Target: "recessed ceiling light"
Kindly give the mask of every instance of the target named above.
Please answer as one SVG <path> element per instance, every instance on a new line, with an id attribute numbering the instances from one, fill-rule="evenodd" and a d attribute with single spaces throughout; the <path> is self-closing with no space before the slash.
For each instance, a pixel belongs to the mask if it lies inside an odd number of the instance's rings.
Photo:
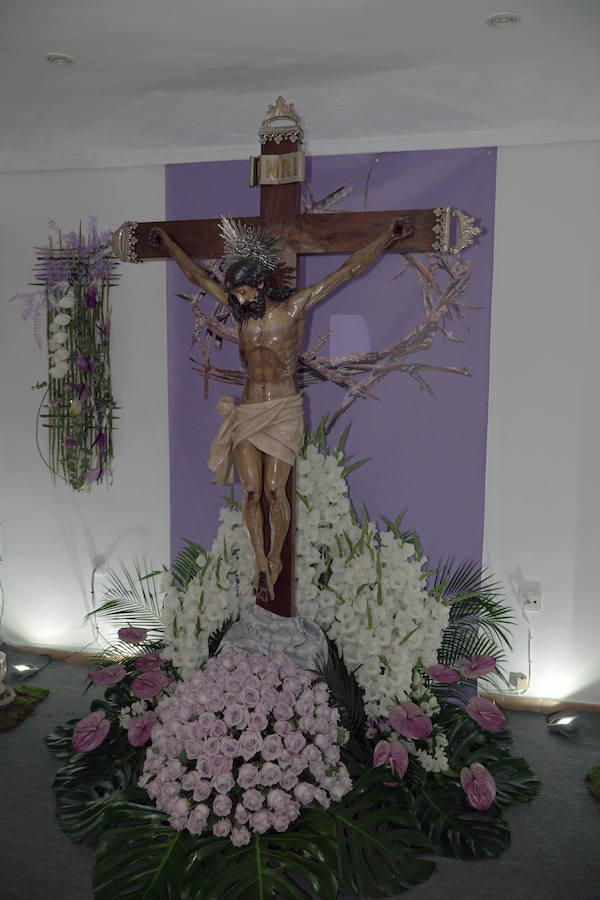
<path id="1" fill-rule="evenodd" d="M 50 64 L 62 67 L 65 67 L 73 65 L 75 61 L 74 58 L 68 55 L 60 53 L 49 53 L 44 56 L 44 60 Z"/>
<path id="2" fill-rule="evenodd" d="M 522 17 L 520 13 L 509 11 L 511 12 L 503 12 L 490 15 L 486 20 L 486 24 L 491 27 L 498 28 L 503 28 L 512 26 L 520 22 Z"/>

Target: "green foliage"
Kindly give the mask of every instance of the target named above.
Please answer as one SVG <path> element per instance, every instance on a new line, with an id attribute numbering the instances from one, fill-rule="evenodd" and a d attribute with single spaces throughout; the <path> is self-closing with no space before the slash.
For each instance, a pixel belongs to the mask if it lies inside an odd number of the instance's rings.
<path id="1" fill-rule="evenodd" d="M 439 567 L 435 574 L 431 590 L 434 596 L 446 601 L 450 607 L 450 617 L 438 653 L 438 661 L 443 665 L 452 666 L 462 658 L 478 654 L 486 654 L 495 656 L 500 665 L 505 658 L 505 647 L 511 648 L 510 627 L 514 622 L 510 606 L 504 601 L 499 584 L 475 563 L 465 562 L 455 567 L 450 561 Z M 496 670 L 482 679 L 494 683 L 494 673 L 507 685 L 506 678 Z M 452 695 L 452 687 L 436 686 L 437 695 Z"/>
<path id="2" fill-rule="evenodd" d="M 443 709 L 439 720 L 443 727 L 448 740 L 448 757 L 450 769 L 458 773 L 462 768 L 476 762 L 485 765 L 495 779 L 497 788 L 496 803 L 500 808 L 515 802 L 529 802 L 538 794 L 540 783 L 525 760 L 511 755 L 512 737 L 508 729 L 492 732 L 484 730 L 464 712 L 456 707 L 448 706 Z"/>
<path id="3" fill-rule="evenodd" d="M 93 874 L 94 900 L 113 900 L 117 898 L 154 898 L 158 900 L 191 900 L 196 894 L 189 883 L 188 868 L 190 857 L 199 841 L 188 832 L 173 830 L 168 824 L 165 814 L 157 810 L 143 790 L 132 788 L 121 795 L 105 812 L 102 833 L 98 841 L 96 863 Z"/>
<path id="4" fill-rule="evenodd" d="M 600 803 L 600 766 L 594 766 L 586 776 L 586 779 L 590 793 L 594 796 L 596 800 Z"/>
<path id="5" fill-rule="evenodd" d="M 369 771 L 358 780 L 351 791 L 329 809 L 329 814 L 335 820 L 338 864 L 338 868 L 342 889 L 362 898 L 391 897 L 429 878 L 435 867 L 434 862 L 420 858 L 432 849 L 423 834 L 418 819 L 411 810 L 412 800 L 402 785 L 386 786 L 383 780 L 390 777 L 389 769 L 380 768 Z"/>
<path id="6" fill-rule="evenodd" d="M 185 592 L 190 583 L 200 572 L 200 568 L 197 563 L 198 557 L 205 552 L 198 544 L 184 538 L 184 547 L 181 548 L 173 560 L 171 566 L 171 570 L 176 587 L 181 591 Z"/>
<path id="7" fill-rule="evenodd" d="M 33 714 L 38 703 L 47 697 L 49 693 L 49 689 L 32 685 L 30 686 L 17 686 L 13 687 L 15 697 L 11 703 L 4 707 L 0 708 L 0 732 L 9 730 L 15 727 L 19 724 L 26 718 Z"/>
<path id="8" fill-rule="evenodd" d="M 229 900 L 264 900 L 282 897 L 288 900 L 312 900 L 315 896 L 322 900 L 336 900 L 339 886 L 336 854 L 332 825 L 324 812 L 315 811 L 313 823 L 321 826 L 318 832 L 306 827 L 289 830 L 282 834 L 272 833 L 264 835 L 255 834 L 250 845 L 237 849 L 226 839 L 206 839 L 207 846 L 197 853 L 191 871 L 192 875 L 204 876 L 205 881 L 193 896 L 199 900 L 221 900 L 224 896 Z M 216 848 L 220 857 L 213 856 Z M 207 853 L 213 855 L 207 859 Z"/>
<path id="9" fill-rule="evenodd" d="M 221 625 L 221 626 L 209 635 L 208 644 L 209 656 L 214 656 L 217 652 L 220 646 L 222 640 L 229 628 L 239 619 L 230 615 Z"/>
<path id="10" fill-rule="evenodd" d="M 84 753 L 74 751 L 71 745 L 73 729 L 78 720 L 73 719 L 59 727 L 45 739 L 50 749 L 57 757 L 67 760 L 55 776 L 53 787 L 56 799 L 56 818 L 62 830 L 75 842 L 85 841 L 93 843 L 100 827 L 105 810 L 130 786 L 136 784 L 142 770 L 145 751 L 130 745 L 123 731 L 113 724 L 105 741 L 95 750 Z M 109 705 L 95 700 L 91 709 Z"/>
<path id="11" fill-rule="evenodd" d="M 135 560 L 132 573 L 121 560 L 121 574 L 112 569 L 107 573 L 104 601 L 97 609 L 88 614 L 87 618 L 99 616 L 106 620 L 113 628 L 118 629 L 132 625 L 148 629 L 148 641 L 152 645 L 163 639 L 164 627 L 161 619 L 162 607 L 161 593 L 156 581 L 159 571 L 152 570 L 145 561 Z M 117 640 L 111 645 L 109 653 L 122 659 L 131 656 L 131 644 Z"/>
<path id="12" fill-rule="evenodd" d="M 372 750 L 365 736 L 366 718 L 362 691 L 353 674 L 349 672 L 334 641 L 327 638 L 328 656 L 317 669 L 317 673 L 329 688 L 331 703 L 337 707 L 340 713 L 340 725 L 349 732 L 350 737 L 347 743 L 342 749 L 342 757 L 352 775 L 371 765 L 372 759 Z"/>

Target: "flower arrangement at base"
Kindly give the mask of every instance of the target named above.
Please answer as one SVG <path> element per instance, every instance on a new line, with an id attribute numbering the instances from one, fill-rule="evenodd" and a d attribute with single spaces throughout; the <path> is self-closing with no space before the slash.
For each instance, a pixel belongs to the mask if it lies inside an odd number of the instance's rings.
<path id="1" fill-rule="evenodd" d="M 93 700 L 90 716 L 63 725 L 47 739 L 52 751 L 66 760 L 55 781 L 58 821 L 72 837 L 97 843 L 94 900 L 112 900 L 117 896 L 146 896 L 217 900 L 235 897 L 336 900 L 341 891 L 359 897 L 391 897 L 427 879 L 436 867 L 430 853 L 480 860 L 499 855 L 511 842 L 503 811 L 509 803 L 531 801 L 539 785 L 526 762 L 511 755 L 511 739 L 501 710 L 488 698 L 476 695 L 476 680 L 493 677 L 502 653 L 508 611 L 486 579 L 471 566 L 443 567 L 429 579 L 415 534 L 400 531 L 398 519 L 382 532 L 372 523 L 360 523 L 350 508 L 343 476 L 349 465 L 341 447 L 329 456 L 319 438 L 306 441 L 302 458 L 308 460 L 311 474 L 300 465 L 298 487 L 307 516 L 298 523 L 298 550 L 303 556 L 298 589 L 298 610 L 311 611 L 324 630 L 329 654 L 315 672 L 301 669 L 281 655 L 270 657 L 220 647 L 224 633 L 248 600 L 252 559 L 238 509 L 230 503 L 222 513 L 219 532 L 210 554 L 189 542 L 166 575 L 163 640 L 149 645 L 142 624 L 156 613 L 149 599 L 148 619 L 130 596 L 133 579 L 124 579 L 122 604 L 113 586 L 97 613 L 120 625 L 119 638 L 139 653 L 90 673 L 93 683 L 106 686 L 105 700 Z M 142 597 L 156 598 L 155 575 L 139 571 Z"/>
<path id="2" fill-rule="evenodd" d="M 315 800 L 327 808 L 332 799 L 339 800 L 352 786 L 346 767 L 340 761 L 340 742 L 346 740 L 346 733 L 338 727 L 339 711 L 328 704 L 329 692 L 324 683 L 311 687 L 312 676 L 280 655 L 270 659 L 258 654 L 226 651 L 208 661 L 205 667 L 179 682 L 172 695 L 164 697 L 156 707 L 157 720 L 139 784 L 145 787 L 158 808 L 168 813 L 170 826 L 200 835 L 207 830 L 220 837 L 229 836 L 235 846 L 248 844 L 253 833 L 263 834 L 271 828 L 283 833 L 299 815 L 302 808 Z"/>
<path id="3" fill-rule="evenodd" d="M 48 431 L 48 457 L 45 461 L 54 476 L 60 476 L 77 491 L 98 482 L 106 482 L 111 476 L 110 466 L 113 454 L 112 433 L 117 406 L 112 393 L 110 362 L 110 341 L 111 311 L 109 300 L 110 287 L 116 283 L 118 263 L 106 245 L 111 232 L 99 232 L 96 219 L 90 216 L 86 231 L 62 233 L 51 219 L 49 225 L 56 237 L 49 239 L 49 246 L 37 249 L 36 275 L 41 289 L 34 294 L 20 294 L 12 298 L 24 300 L 23 319 L 32 318 L 37 342 L 41 348 L 42 316 L 45 312 L 48 355 L 48 378 L 34 386 L 46 391 L 39 412 Z"/>

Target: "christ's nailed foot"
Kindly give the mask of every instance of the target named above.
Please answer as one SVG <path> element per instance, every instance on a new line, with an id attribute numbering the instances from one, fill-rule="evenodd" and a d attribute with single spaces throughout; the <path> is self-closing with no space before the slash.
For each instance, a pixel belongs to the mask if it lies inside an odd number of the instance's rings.
<path id="1" fill-rule="evenodd" d="M 283 568 L 283 564 L 280 557 L 273 557 L 269 556 L 269 567 L 272 585 L 276 583 L 279 576 Z"/>
<path id="2" fill-rule="evenodd" d="M 256 602 L 261 605 L 269 604 L 274 599 L 272 586 L 269 587 L 266 571 L 261 571 L 258 575 L 255 586 L 255 590 Z"/>

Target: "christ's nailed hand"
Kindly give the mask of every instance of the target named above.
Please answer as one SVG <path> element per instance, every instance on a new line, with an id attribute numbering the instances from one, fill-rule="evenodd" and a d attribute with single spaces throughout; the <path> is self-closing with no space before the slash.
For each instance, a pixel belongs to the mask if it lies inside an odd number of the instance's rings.
<path id="1" fill-rule="evenodd" d="M 152 227 L 149 233 L 149 240 L 152 246 L 159 247 L 163 244 L 168 236 L 165 231 L 161 228 L 157 227 Z"/>
<path id="2" fill-rule="evenodd" d="M 399 218 L 392 221 L 390 225 L 391 241 L 401 239 L 413 233 L 414 229 L 408 218 Z"/>

